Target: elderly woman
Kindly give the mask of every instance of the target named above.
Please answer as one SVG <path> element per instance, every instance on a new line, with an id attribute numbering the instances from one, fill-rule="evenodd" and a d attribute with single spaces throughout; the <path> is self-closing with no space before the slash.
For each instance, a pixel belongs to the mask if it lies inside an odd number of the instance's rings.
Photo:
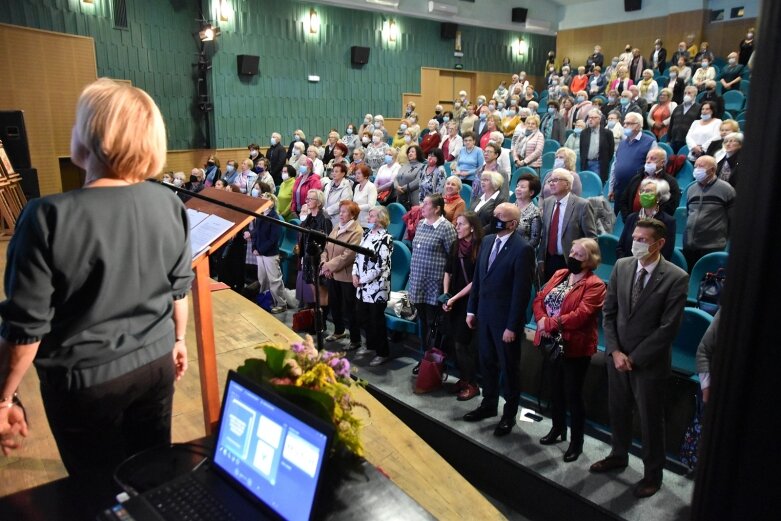
<path id="1" fill-rule="evenodd" d="M 300 257 L 299 266 L 295 290 L 300 308 L 311 307 L 315 301 L 314 283 L 318 283 L 318 272 L 307 257 L 312 239 L 308 233 L 301 233 L 296 247 L 297 253 Z M 324 193 L 318 189 L 312 189 L 306 194 L 305 204 L 300 213 L 301 226 L 324 234 L 329 235 L 333 229 L 332 224 L 322 210 L 325 199 Z"/>
<path id="2" fill-rule="evenodd" d="M 441 149 L 443 151 L 443 155 L 446 161 L 454 161 L 458 156 L 463 146 L 463 139 L 458 133 L 458 126 L 456 122 L 451 121 L 446 124 L 447 128 L 447 134 L 443 139 Z"/>
<path id="3" fill-rule="evenodd" d="M 360 140 L 356 131 L 356 126 L 350 123 L 346 127 L 345 134 L 340 138 L 339 142 L 344 144 L 348 150 L 344 155 L 344 157 L 349 157 L 352 155 L 353 151 L 359 144 Z"/>
<path id="4" fill-rule="evenodd" d="M 442 305 L 447 320 L 449 335 L 453 340 L 460 378 L 455 388 L 459 402 L 469 400 L 480 394 L 477 379 L 477 353 L 476 344 L 473 340 L 473 330 L 466 325 L 467 304 L 475 273 L 475 266 L 483 236 L 482 227 L 478 217 L 473 211 L 457 216 L 455 227 L 457 238 L 448 256 L 444 272 L 443 289 L 448 298 Z"/>
<path id="5" fill-rule="evenodd" d="M 563 147 L 574 151 L 577 153 L 580 149 L 580 137 L 582 133 L 586 126 L 585 122 L 579 119 L 574 122 L 573 127 L 573 133 L 568 137 L 563 146 Z"/>
<path id="6" fill-rule="evenodd" d="M 500 144 L 496 143 L 494 138 L 502 139 L 502 134 L 496 130 L 491 141 L 488 143 L 483 151 L 485 164 L 479 168 L 476 177 L 479 178 L 484 172 L 497 172 L 503 177 L 503 183 L 501 189 L 501 193 L 505 200 L 509 197 L 508 187 L 510 175 L 509 167 L 509 151 L 501 148 Z M 479 183 L 473 186 L 472 197 L 472 201 L 483 193 Z M 503 152 L 508 154 L 505 158 L 506 164 L 503 165 L 499 162 Z"/>
<path id="7" fill-rule="evenodd" d="M 425 198 L 421 208 L 422 219 L 418 225 L 413 242 L 408 288 L 408 295 L 411 303 L 416 306 L 420 322 L 421 340 L 421 350 L 426 351 L 426 339 L 438 311 L 438 298 L 443 292 L 442 284 L 447 257 L 456 239 L 455 227 L 444 217 L 444 199 L 439 195 L 434 194 Z M 420 362 L 413 369 L 413 375 L 418 373 Z"/>
<path id="8" fill-rule="evenodd" d="M 310 145 L 306 151 L 306 155 L 313 163 L 313 173 L 314 173 L 322 177 L 324 173 L 324 165 L 322 161 L 319 157 L 320 151 L 318 147 L 314 145 Z"/>
<path id="9" fill-rule="evenodd" d="M 323 210 L 324 214 L 331 220 L 333 227 L 338 227 L 341 204 L 343 200 L 353 200 L 353 190 L 350 181 L 346 178 L 347 168 L 344 164 L 338 163 L 333 167 L 333 179 L 326 187 L 324 191 L 325 199 Z"/>
<path id="10" fill-rule="evenodd" d="M 304 146 L 299 149 L 302 156 L 310 144 L 307 143 L 305 133 L 300 129 L 298 129 L 293 132 L 292 140 L 288 147 L 287 155 L 287 159 L 290 160 L 293 155 L 294 146 L 297 142 Z"/>
<path id="11" fill-rule="evenodd" d="M 205 173 L 203 169 L 195 167 L 191 171 L 189 182 L 185 183 L 184 187 L 188 190 L 195 192 L 201 191 L 204 187 L 204 183 Z"/>
<path id="12" fill-rule="evenodd" d="M 384 163 L 385 156 L 387 152 L 391 147 L 383 140 L 383 134 L 381 130 L 375 130 L 372 134 L 371 139 L 371 143 L 365 147 L 365 157 L 366 163 L 371 170 L 372 175 L 376 175 L 379 169 Z"/>
<path id="13" fill-rule="evenodd" d="M 397 149 L 389 147 L 384 157 L 384 164 L 379 168 L 374 182 L 377 193 L 377 201 L 384 205 L 394 201 L 395 197 L 394 183 L 400 168 L 400 164 L 396 161 L 398 153 Z"/>
<path id="14" fill-rule="evenodd" d="M 543 134 L 543 138 L 555 140 L 561 144 L 565 141 L 566 129 L 567 122 L 562 116 L 559 111 L 559 103 L 555 100 L 547 100 L 547 111 L 542 120 L 537 122 L 537 126 Z M 528 117 L 526 121 L 528 123 L 529 119 L 532 119 L 537 115 Z"/>
<path id="15" fill-rule="evenodd" d="M 439 131 L 439 122 L 435 119 L 430 119 L 427 125 L 428 131 L 422 139 L 420 145 L 425 155 L 427 155 L 433 150 L 439 147 L 441 141 L 441 137 Z"/>
<path id="16" fill-rule="evenodd" d="M 359 349 L 358 354 L 363 354 L 371 350 L 376 353 L 369 365 L 373 367 L 386 363 L 390 355 L 386 327 L 385 312 L 390 294 L 391 262 L 394 244 L 393 239 L 386 229 L 390 221 L 389 213 L 385 207 L 375 207 L 370 210 L 366 230 L 359 245 L 375 253 L 373 257 L 358 253 L 352 267 L 352 284 L 355 288 L 356 308 L 356 316 L 361 318 L 366 339 L 365 349 Z"/>
<path id="17" fill-rule="evenodd" d="M 359 207 L 360 212 L 359 219 L 360 224 L 364 227 L 368 226 L 368 214 L 371 209 L 376 206 L 377 200 L 377 191 L 375 186 L 370 180 L 370 170 L 366 164 L 357 166 L 355 170 L 355 184 L 353 188 L 353 200 Z"/>
<path id="18" fill-rule="evenodd" d="M 409 121 L 406 119 L 402 119 L 396 134 L 393 139 L 391 146 L 398 149 L 405 145 L 406 141 L 405 137 L 411 134 L 405 133 L 409 128 Z"/>
<path id="19" fill-rule="evenodd" d="M 632 256 L 633 233 L 637 223 L 640 219 L 654 218 L 665 224 L 667 231 L 666 241 L 661 253 L 665 259 L 671 259 L 675 245 L 676 223 L 675 218 L 660 209 L 661 205 L 670 200 L 671 192 L 668 182 L 663 179 L 648 177 L 641 181 L 639 190 L 640 210 L 627 216 L 624 222 L 624 226 L 616 250 L 616 257 L 620 258 Z"/>
<path id="20" fill-rule="evenodd" d="M 617 70 L 617 78 L 610 83 L 608 87 L 608 92 L 614 90 L 620 95 L 625 90 L 634 85 L 634 81 L 630 77 L 628 67 L 624 65 L 620 65 Z"/>
<path id="21" fill-rule="evenodd" d="M 621 121 L 621 113 L 617 110 L 613 110 L 608 113 L 606 120 L 607 129 L 613 134 L 614 140 L 614 146 L 616 149 L 624 137 L 624 130 Z"/>
<path id="22" fill-rule="evenodd" d="M 738 132 L 734 132 L 727 135 L 724 139 L 724 144 L 723 148 L 725 153 L 721 159 L 717 160 L 717 177 L 735 187 L 737 183 L 739 163 L 739 158 L 744 138 L 742 133 Z"/>
<path id="23" fill-rule="evenodd" d="M 298 173 L 294 184 L 292 193 L 291 212 L 298 213 L 303 209 L 309 207 L 305 203 L 310 190 L 321 190 L 322 186 L 320 177 L 312 172 L 313 163 L 310 159 L 305 157 L 298 169 Z M 321 207 L 324 201 L 321 201 Z"/>
<path id="24" fill-rule="evenodd" d="M 518 113 L 518 105 L 514 105 L 507 108 L 501 122 L 501 132 L 505 138 L 512 138 L 516 128 L 521 122 L 520 116 Z"/>
<path id="25" fill-rule="evenodd" d="M 658 99 L 658 103 L 654 104 L 649 111 L 647 117 L 647 121 L 650 128 L 659 141 L 668 132 L 671 116 L 677 105 L 672 99 L 672 93 L 669 88 L 664 88 L 659 92 Z"/>
<path id="26" fill-rule="evenodd" d="M 536 115 L 528 116 L 525 123 L 525 131 L 523 135 L 513 147 L 511 152 L 514 164 L 517 167 L 529 166 L 539 173 L 539 170 L 542 165 L 542 154 L 544 147 L 546 137 L 540 130 L 540 118 Z M 552 118 L 560 118 L 559 114 L 554 115 L 549 114 L 545 117 L 553 125 Z"/>
<path id="27" fill-rule="evenodd" d="M 340 138 L 338 131 L 333 130 L 328 133 L 328 138 L 323 149 L 323 153 L 322 160 L 324 165 L 328 165 L 328 164 L 334 157 L 334 149 Z M 343 156 L 348 154 L 344 153 Z"/>
<path id="28" fill-rule="evenodd" d="M 359 147 L 364 150 L 364 155 L 366 154 L 368 146 L 371 144 L 372 138 L 372 132 L 374 131 L 365 130 L 361 135 L 360 145 L 356 146 L 356 151 Z"/>
<path id="29" fill-rule="evenodd" d="M 654 72 L 650 69 L 645 69 L 642 74 L 642 78 L 637 85 L 640 95 L 647 103 L 650 106 L 656 102 L 658 96 L 659 88 L 657 83 L 654 78 Z"/>
<path id="30" fill-rule="evenodd" d="M 357 148 L 353 151 L 352 160 L 349 166 L 348 171 L 348 176 L 352 177 L 354 176 L 354 172 L 357 166 L 365 163 L 365 150 L 362 148 Z"/>
<path id="31" fill-rule="evenodd" d="M 461 122 L 460 127 L 460 133 L 462 137 L 468 132 L 472 132 L 474 128 L 475 124 L 478 120 L 477 111 L 477 106 L 473 104 L 469 104 L 467 107 L 467 113 Z"/>
<path id="32" fill-rule="evenodd" d="M 364 118 L 363 122 L 358 130 L 358 135 L 362 137 L 367 133 L 371 134 L 374 130 L 373 122 L 373 118 L 372 114 L 367 113 Z"/>
<path id="33" fill-rule="evenodd" d="M 238 188 L 241 193 L 248 194 L 258 176 L 253 170 L 254 165 L 251 159 L 244 159 L 241 163 L 241 168 L 238 175 L 233 182 L 232 185 Z"/>
<path id="34" fill-rule="evenodd" d="M 716 110 L 716 104 L 711 101 L 706 101 L 702 103 L 700 111 L 700 119 L 693 122 L 686 136 L 686 144 L 689 149 L 688 159 L 692 161 L 705 154 L 705 151 L 709 148 L 711 141 L 720 137 L 719 131 L 722 121 L 714 116 Z"/>
<path id="35" fill-rule="evenodd" d="M 186 209 L 171 190 L 143 180 L 162 170 L 166 160 L 166 130 L 161 113 L 150 96 L 140 89 L 102 78 L 86 86 L 78 100 L 69 153 L 74 164 L 87 171 L 82 189 L 29 201 L 18 221 L 8 249 L 4 302 L 0 303 L 2 330 L 0 344 L 0 444 L 6 456 L 19 446 L 16 435 L 28 435 L 27 416 L 16 393 L 32 363 L 37 367 L 44 410 L 68 474 L 110 479 L 116 466 L 131 455 L 149 448 L 170 444 L 174 385 L 187 371 L 186 329 L 188 312 L 187 294 L 193 277 Z M 79 226 L 73 227 L 73 215 L 79 215 Z M 41 418 L 31 423 L 41 429 Z"/>
<path id="36" fill-rule="evenodd" d="M 724 140 L 728 134 L 735 132 L 740 132 L 739 125 L 736 120 L 728 119 L 723 121 L 719 127 L 719 138 L 712 140 L 704 155 L 712 155 L 717 162 L 723 158 L 725 153 L 724 147 Z"/>
<path id="37" fill-rule="evenodd" d="M 270 163 L 268 159 L 264 157 L 259 159 L 256 163 L 254 171 L 256 172 L 257 176 L 256 183 L 264 183 L 269 186 L 273 189 L 275 185 L 275 182 L 269 170 Z"/>
<path id="38" fill-rule="evenodd" d="M 573 241 L 567 260 L 567 268 L 556 271 L 532 302 L 537 327 L 534 344 L 540 346 L 542 339 L 559 332 L 565 341 L 563 351 L 552 365 L 551 404 L 553 425 L 549 433 L 540 439 L 540 444 L 549 445 L 566 440 L 567 434 L 566 412 L 569 408 L 570 418 L 571 442 L 563 458 L 565 462 L 572 462 L 578 459 L 583 449 L 585 421 L 585 408 L 582 394 L 584 381 L 598 342 L 598 317 L 606 297 L 606 286 L 594 272 L 601 259 L 599 247 L 594 239 L 584 238 Z"/>
<path id="39" fill-rule="evenodd" d="M 687 85 L 690 83 L 692 75 L 692 69 L 685 58 L 682 57 L 677 60 L 677 66 L 679 70 L 678 77 Z"/>
<path id="40" fill-rule="evenodd" d="M 540 202 L 546 197 L 550 196 L 551 192 L 550 183 L 547 182 L 553 171 L 558 168 L 565 168 L 573 177 L 573 182 L 571 186 L 571 192 L 579 196 L 582 194 L 582 183 L 579 175 L 576 171 L 577 154 L 571 149 L 562 147 L 556 150 L 553 168 L 551 171 L 547 172 L 542 181 L 543 190 L 540 196 Z"/>
<path id="41" fill-rule="evenodd" d="M 407 154 L 408 162 L 401 166 L 394 182 L 394 186 L 397 196 L 397 201 L 408 209 L 418 204 L 419 200 L 420 179 L 422 178 L 422 173 L 426 165 L 423 161 L 423 154 L 422 150 L 418 145 L 411 146 Z"/>
<path id="42" fill-rule="evenodd" d="M 387 142 L 388 136 L 388 132 L 384 124 L 384 117 L 378 114 L 374 116 L 374 130 L 376 131 L 378 130 L 382 132 L 382 141 Z"/>
<path id="43" fill-rule="evenodd" d="M 520 211 L 520 220 L 518 228 L 518 232 L 527 240 L 532 247 L 536 249 L 540 243 L 542 230 L 542 214 L 540 208 L 534 204 L 533 199 L 540 194 L 541 184 L 538 177 L 529 173 L 525 173 L 520 176 L 515 188 L 514 194 L 516 198 L 515 203 Z"/>
<path id="44" fill-rule="evenodd" d="M 666 87 L 671 93 L 670 100 L 676 104 L 679 104 L 683 102 L 684 91 L 685 87 L 685 81 L 680 76 L 680 68 L 677 66 L 671 66 L 667 71 L 669 79 L 668 83 Z"/>
<path id="45" fill-rule="evenodd" d="M 460 151 L 453 169 L 453 174 L 462 179 L 462 182 L 471 185 L 479 168 L 484 164 L 484 156 L 481 149 L 476 146 L 475 134 L 470 131 L 462 135 L 464 145 Z"/>
<path id="46" fill-rule="evenodd" d="M 479 144 L 480 148 L 484 150 L 488 143 L 491 139 L 490 134 L 493 132 L 501 132 L 501 117 L 496 111 L 494 113 L 487 115 L 486 126 L 486 132 L 480 138 Z M 501 143 L 498 144 L 501 146 Z"/>
<path id="47" fill-rule="evenodd" d="M 205 168 L 205 173 L 204 186 L 209 187 L 213 186 L 217 179 L 221 178 L 220 162 L 216 155 L 210 155 L 207 160 Z"/>
<path id="48" fill-rule="evenodd" d="M 719 81 L 722 86 L 722 91 L 737 90 L 740 88 L 740 83 L 743 75 L 746 71 L 746 67 L 738 63 L 738 52 L 733 52 L 728 55 L 728 64 L 721 69 L 721 77 Z"/>
<path id="49" fill-rule="evenodd" d="M 294 166 L 298 171 L 298 169 L 302 162 L 306 157 L 305 152 L 306 148 L 304 143 L 300 141 L 292 143 L 289 152 L 291 156 L 288 161 L 288 163 Z"/>
<path id="50" fill-rule="evenodd" d="M 711 66 L 708 61 L 703 61 L 702 66 L 693 73 L 691 80 L 691 85 L 697 87 L 699 91 L 705 90 L 706 85 L 707 80 L 715 80 L 716 75 L 715 68 Z"/>
<path id="51" fill-rule="evenodd" d="M 442 194 L 444 190 L 444 186 L 447 175 L 444 166 L 444 158 L 441 150 L 434 148 L 427 156 L 427 161 L 425 166 L 421 172 L 419 198 L 424 198 L 431 194 Z"/>
<path id="52" fill-rule="evenodd" d="M 288 221 L 293 215 L 291 208 L 293 196 L 293 191 L 296 180 L 296 169 L 290 165 L 286 165 L 281 172 L 282 181 L 277 194 L 277 212 Z"/>
<path id="53" fill-rule="evenodd" d="M 475 197 L 474 191 L 470 207 L 470 210 L 477 214 L 485 232 L 490 234 L 493 218 L 493 212 L 496 206 L 506 201 L 506 199 L 501 193 L 501 187 L 504 182 L 503 177 L 497 172 L 486 172 L 481 175 L 479 186 L 480 187 L 479 196 Z"/>
<path id="54" fill-rule="evenodd" d="M 329 161 L 325 167 L 325 173 L 327 177 L 332 178 L 332 171 L 335 164 L 342 164 L 346 167 L 349 167 L 349 162 L 347 158 L 348 151 L 348 147 L 343 143 L 337 142 L 333 149 L 333 158 Z"/>
<path id="55" fill-rule="evenodd" d="M 444 214 L 449 221 L 455 225 L 456 218 L 466 211 L 466 203 L 460 193 L 463 185 L 457 176 L 451 175 L 445 182 L 443 197 L 445 205 Z"/>
<path id="56" fill-rule="evenodd" d="M 591 75 L 590 76 L 588 84 L 588 93 L 590 97 L 596 96 L 604 93 L 606 87 L 608 83 L 608 78 L 602 73 L 601 66 L 595 66 Z"/>
<path id="57" fill-rule="evenodd" d="M 360 327 L 355 312 L 356 295 L 352 282 L 352 270 L 356 255 L 354 251 L 340 245 L 331 242 L 327 242 L 321 256 L 320 275 L 326 279 L 328 291 L 328 302 L 334 325 L 334 332 L 324 340 L 331 342 L 347 337 L 346 324 L 349 325 L 350 349 L 358 349 L 361 345 Z M 351 201 L 341 201 L 340 206 L 338 223 L 330 234 L 331 238 L 350 244 L 356 245 L 360 243 L 364 231 L 356 220 L 360 211 L 357 204 Z"/>

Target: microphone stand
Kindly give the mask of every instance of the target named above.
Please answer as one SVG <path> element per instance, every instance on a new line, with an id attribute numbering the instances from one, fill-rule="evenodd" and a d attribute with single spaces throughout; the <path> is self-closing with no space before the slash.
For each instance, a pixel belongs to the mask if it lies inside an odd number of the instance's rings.
<path id="1" fill-rule="evenodd" d="M 231 210 L 255 217 L 278 226 L 292 229 L 307 236 L 307 251 L 302 253 L 312 269 L 315 278 L 314 283 L 315 309 L 315 324 L 317 348 L 320 352 L 324 347 L 323 342 L 324 320 L 321 309 L 318 274 L 319 270 L 319 263 L 323 246 L 327 241 L 372 258 L 376 257 L 375 252 L 367 248 L 332 238 L 322 232 L 297 225 L 242 208 L 183 188 L 150 178 L 148 181 L 160 184 L 176 193 L 203 200 Z"/>

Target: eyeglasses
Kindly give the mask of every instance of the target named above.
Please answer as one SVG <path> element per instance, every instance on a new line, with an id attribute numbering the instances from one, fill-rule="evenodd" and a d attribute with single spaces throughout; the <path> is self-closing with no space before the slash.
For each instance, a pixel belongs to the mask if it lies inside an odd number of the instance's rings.
<path id="1" fill-rule="evenodd" d="M 551 178 L 547 181 L 549 184 L 553 184 L 562 181 L 564 181 L 564 179 L 560 178 Z"/>
<path id="2" fill-rule="evenodd" d="M 306 201 L 310 202 L 308 201 L 316 201 L 314 202 L 318 201 L 318 198 L 314 197 L 308 197 L 307 196 Z"/>

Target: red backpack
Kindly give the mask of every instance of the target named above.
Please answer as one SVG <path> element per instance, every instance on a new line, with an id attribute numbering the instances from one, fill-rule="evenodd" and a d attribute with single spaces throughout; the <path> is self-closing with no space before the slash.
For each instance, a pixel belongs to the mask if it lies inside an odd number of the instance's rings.
<path id="1" fill-rule="evenodd" d="M 668 157 L 667 162 L 665 169 L 666 173 L 675 178 L 677 174 L 681 169 L 687 158 L 685 155 L 672 155 Z"/>

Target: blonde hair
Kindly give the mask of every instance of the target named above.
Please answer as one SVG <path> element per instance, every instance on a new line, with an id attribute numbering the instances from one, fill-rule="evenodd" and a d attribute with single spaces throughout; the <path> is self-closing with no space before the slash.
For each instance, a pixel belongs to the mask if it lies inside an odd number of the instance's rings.
<path id="1" fill-rule="evenodd" d="M 556 150 L 555 155 L 562 153 L 565 155 L 564 162 L 564 167 L 570 172 L 575 170 L 577 158 L 577 155 L 575 151 L 566 147 L 562 147 Z M 570 185 L 572 185 L 572 181 L 570 181 Z"/>
<path id="2" fill-rule="evenodd" d="M 135 182 L 157 175 L 162 169 L 166 160 L 167 147 L 166 128 L 159 109 L 151 97 L 143 90 L 102 77 L 86 87 L 78 100 L 74 130 L 78 135 L 80 144 L 105 167 L 108 176 Z"/>
<path id="3" fill-rule="evenodd" d="M 591 238 L 582 238 L 572 241 L 572 246 L 579 245 L 585 249 L 588 255 L 587 259 L 583 261 L 584 267 L 592 271 L 598 267 L 601 261 L 601 252 L 597 241 Z"/>
<path id="4" fill-rule="evenodd" d="M 376 222 L 383 228 L 387 228 L 390 222 L 389 212 L 386 207 L 382 206 L 375 206 L 370 209 L 369 213 L 376 212 Z"/>

